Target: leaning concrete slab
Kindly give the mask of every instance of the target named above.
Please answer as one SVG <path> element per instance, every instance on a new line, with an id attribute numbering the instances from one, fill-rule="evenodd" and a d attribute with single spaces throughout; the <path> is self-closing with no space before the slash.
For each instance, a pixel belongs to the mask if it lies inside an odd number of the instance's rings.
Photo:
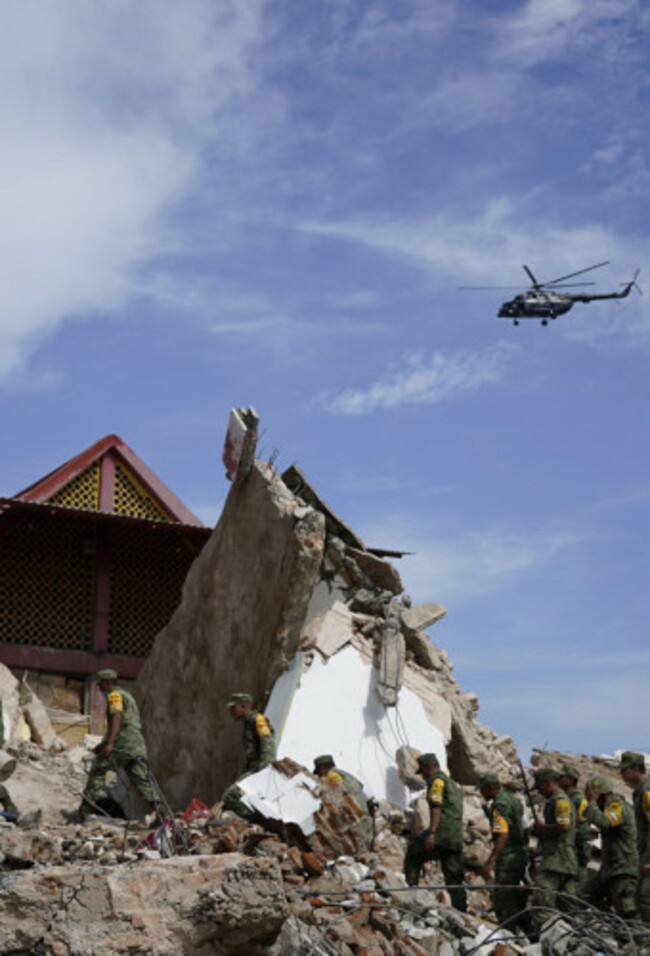
<path id="1" fill-rule="evenodd" d="M 301 630 L 322 557 L 325 526 L 324 516 L 291 494 L 270 467 L 257 462 L 246 479 L 232 486 L 218 525 L 192 567 L 185 583 L 181 603 L 166 628 L 159 635 L 136 686 L 152 768 L 173 806 L 180 807 L 194 796 L 212 804 L 241 771 L 241 725 L 231 719 L 225 705 L 232 691 L 247 691 L 262 707 L 276 679 L 292 659 L 298 647 Z"/>
<path id="2" fill-rule="evenodd" d="M 407 687 L 402 689 L 398 708 L 385 708 L 377 694 L 378 670 L 373 664 L 370 651 L 356 639 L 326 661 L 319 654 L 302 654 L 299 684 L 292 686 L 290 696 L 282 692 L 280 683 L 269 701 L 268 714 L 283 727 L 278 749 L 280 757 L 288 757 L 311 769 L 315 755 L 331 752 L 337 766 L 351 773 L 363 782 L 367 795 L 388 800 L 402 809 L 408 804 L 409 792 L 400 778 L 395 760 L 396 751 L 404 744 L 411 743 L 421 751 L 436 752 L 442 764 L 446 764 L 445 740 L 443 734 L 431 721 L 421 698 Z M 429 697 L 436 697 L 429 685 Z"/>

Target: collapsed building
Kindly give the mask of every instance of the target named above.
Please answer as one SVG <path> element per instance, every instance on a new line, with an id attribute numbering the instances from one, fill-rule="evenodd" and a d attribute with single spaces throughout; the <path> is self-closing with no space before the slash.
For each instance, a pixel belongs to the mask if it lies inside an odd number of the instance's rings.
<path id="1" fill-rule="evenodd" d="M 241 763 L 240 729 L 229 718 L 225 705 L 233 691 L 246 690 L 270 717 L 275 729 L 280 754 L 310 767 L 315 755 L 324 751 L 361 780 L 369 794 L 404 808 L 408 799 L 407 773 L 398 769 L 397 754 L 406 747 L 434 752 L 459 783 L 474 784 L 480 771 L 491 768 L 508 778 L 517 755 L 511 737 L 497 735 L 479 723 L 477 696 L 460 691 L 446 653 L 432 644 L 426 631 L 446 614 L 437 602 L 413 606 L 386 551 L 370 548 L 331 510 L 295 464 L 279 475 L 272 465 L 254 458 L 257 419 L 253 409 L 234 411 L 223 456 L 233 481 L 217 527 L 188 572 L 179 606 L 159 634 L 135 686 L 154 772 L 173 805 L 181 807 L 194 797 L 213 802 L 238 775 Z"/>
<path id="2" fill-rule="evenodd" d="M 477 697 L 460 690 L 445 650 L 431 642 L 428 631 L 446 616 L 444 607 L 434 602 L 413 605 L 392 562 L 399 553 L 370 548 L 331 510 L 295 464 L 281 473 L 255 457 L 257 417 L 252 409 L 234 411 L 223 456 L 232 485 L 219 522 L 189 569 L 177 608 L 157 636 L 136 685 L 153 770 L 175 814 L 154 832 L 133 822 L 97 820 L 85 827 L 62 824 L 58 810 L 77 804 L 95 737 L 68 748 L 53 730 L 37 693 L 0 664 L 0 686 L 9 750 L 18 763 L 10 788 L 24 815 L 23 825 L 0 824 L 0 954 L 60 956 L 117 956 L 121 954 L 250 956 L 466 956 L 470 953 L 539 956 L 543 953 L 630 953 L 622 936 L 567 922 L 555 923 L 539 944 L 529 945 L 491 922 L 489 894 L 476 872 L 489 853 L 489 826 L 475 787 L 478 772 L 491 769 L 514 788 L 518 770 L 514 743 L 479 723 Z M 414 754 L 432 750 L 464 789 L 464 860 L 471 904 L 468 915 L 452 910 L 436 863 L 426 864 L 426 886 L 407 888 L 401 870 L 409 826 L 424 825 L 421 781 L 413 780 Z M 250 778 L 256 807 L 275 802 L 264 827 L 224 811 L 219 796 L 240 773 L 240 729 L 229 717 L 225 704 L 233 690 L 247 690 L 271 718 L 279 741 L 278 762 L 268 770 L 269 794 L 261 794 L 260 774 Z M 345 788 L 333 789 L 309 772 L 315 754 L 328 751 L 378 802 L 372 845 L 365 843 L 359 794 Z M 534 763 L 555 766 L 563 755 L 535 754 Z M 603 759 L 597 766 L 615 776 L 615 762 Z"/>

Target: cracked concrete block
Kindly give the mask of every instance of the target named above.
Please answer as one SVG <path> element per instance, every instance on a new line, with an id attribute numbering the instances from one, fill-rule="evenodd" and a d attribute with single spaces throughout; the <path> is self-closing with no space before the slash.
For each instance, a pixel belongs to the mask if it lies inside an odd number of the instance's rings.
<path id="1" fill-rule="evenodd" d="M 30 729 L 31 739 L 37 744 L 46 748 L 55 747 L 63 748 L 63 744 L 55 733 L 44 705 L 37 695 L 30 688 L 27 700 L 23 703 L 22 710 L 24 718 Z"/>
<path id="2" fill-rule="evenodd" d="M 9 744 L 14 737 L 21 717 L 20 707 L 19 684 L 9 669 L 4 665 L 0 663 L 0 707 L 2 708 L 1 721 L 4 727 L 4 743 Z M 0 734 L 0 747 L 3 743 L 2 734 Z"/>
<path id="3" fill-rule="evenodd" d="M 304 631 L 304 649 L 314 647 L 326 658 L 330 657 L 351 641 L 353 636 L 353 614 L 342 602 L 336 601 L 333 605 L 308 623 Z"/>
<path id="4" fill-rule="evenodd" d="M 8 874 L 0 901 L 0 923 L 3 935 L 3 952 L 52 952 L 55 945 L 79 956 L 115 956 L 129 952 L 145 952 L 151 956 L 196 956 L 206 953 L 252 956 L 268 951 L 289 911 L 277 862 L 230 854 L 221 856 L 177 857 L 166 860 L 109 868 L 91 864 L 82 867 L 70 865 Z"/>
<path id="5" fill-rule="evenodd" d="M 367 551 L 363 551 L 349 546 L 346 550 L 366 576 L 380 589 L 396 595 L 401 594 L 403 590 L 403 585 L 398 571 L 391 563 Z"/>
<path id="6" fill-rule="evenodd" d="M 182 809 L 195 796 L 210 806 L 242 771 L 241 726 L 231 719 L 225 705 L 233 691 L 247 691 L 263 709 L 274 683 L 297 651 L 312 590 L 318 577 L 324 545 L 325 519 L 289 491 L 271 469 L 257 462 L 248 477 L 232 486 L 217 527 L 189 571 L 180 604 L 166 628 L 160 632 L 135 687 L 153 771 L 173 806 Z"/>
<path id="7" fill-rule="evenodd" d="M 427 628 L 443 618 L 448 613 L 442 605 L 434 603 L 426 603 L 404 608 L 401 612 L 402 622 L 407 629 L 418 632 Z"/>

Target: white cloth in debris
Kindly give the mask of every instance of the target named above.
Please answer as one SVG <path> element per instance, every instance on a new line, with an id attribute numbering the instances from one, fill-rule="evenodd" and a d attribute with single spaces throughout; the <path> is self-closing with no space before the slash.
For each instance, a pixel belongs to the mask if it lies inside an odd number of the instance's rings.
<path id="1" fill-rule="evenodd" d="M 299 773 L 290 779 L 270 766 L 237 782 L 243 793 L 243 802 L 250 808 L 257 811 L 267 818 L 297 824 L 305 835 L 313 834 L 315 827 L 313 815 L 319 808 L 322 802 L 312 793 L 318 788 L 318 783 L 304 773 Z"/>

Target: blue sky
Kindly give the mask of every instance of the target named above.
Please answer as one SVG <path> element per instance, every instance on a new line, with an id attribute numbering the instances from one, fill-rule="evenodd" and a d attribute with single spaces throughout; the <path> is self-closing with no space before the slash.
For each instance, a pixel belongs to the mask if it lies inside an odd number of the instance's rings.
<path id="1" fill-rule="evenodd" d="M 0 289 L 0 435 L 3 449 L 0 494 L 11 495 L 107 433 L 117 432 L 204 521 L 214 524 L 227 489 L 219 457 L 230 406 L 254 405 L 261 416 L 261 457 L 276 455 L 279 469 L 296 460 L 335 510 L 372 546 L 414 551 L 399 566 L 413 600 L 441 602 L 449 611 L 431 635 L 449 651 L 461 687 L 479 693 L 483 722 L 514 737 L 526 759 L 531 745 L 595 753 L 648 745 L 638 714 L 648 691 L 650 492 L 648 441 L 650 338 L 649 296 L 579 306 L 547 327 L 496 319 L 503 291 L 458 291 L 464 285 L 526 285 L 523 262 L 544 280 L 608 259 L 611 264 L 592 274 L 595 291 L 614 291 L 639 268 L 647 283 L 650 243 L 648 130 L 650 10 L 639 0 L 447 0 L 208 0 L 71 3 L 21 0 L 0 11 Z"/>

